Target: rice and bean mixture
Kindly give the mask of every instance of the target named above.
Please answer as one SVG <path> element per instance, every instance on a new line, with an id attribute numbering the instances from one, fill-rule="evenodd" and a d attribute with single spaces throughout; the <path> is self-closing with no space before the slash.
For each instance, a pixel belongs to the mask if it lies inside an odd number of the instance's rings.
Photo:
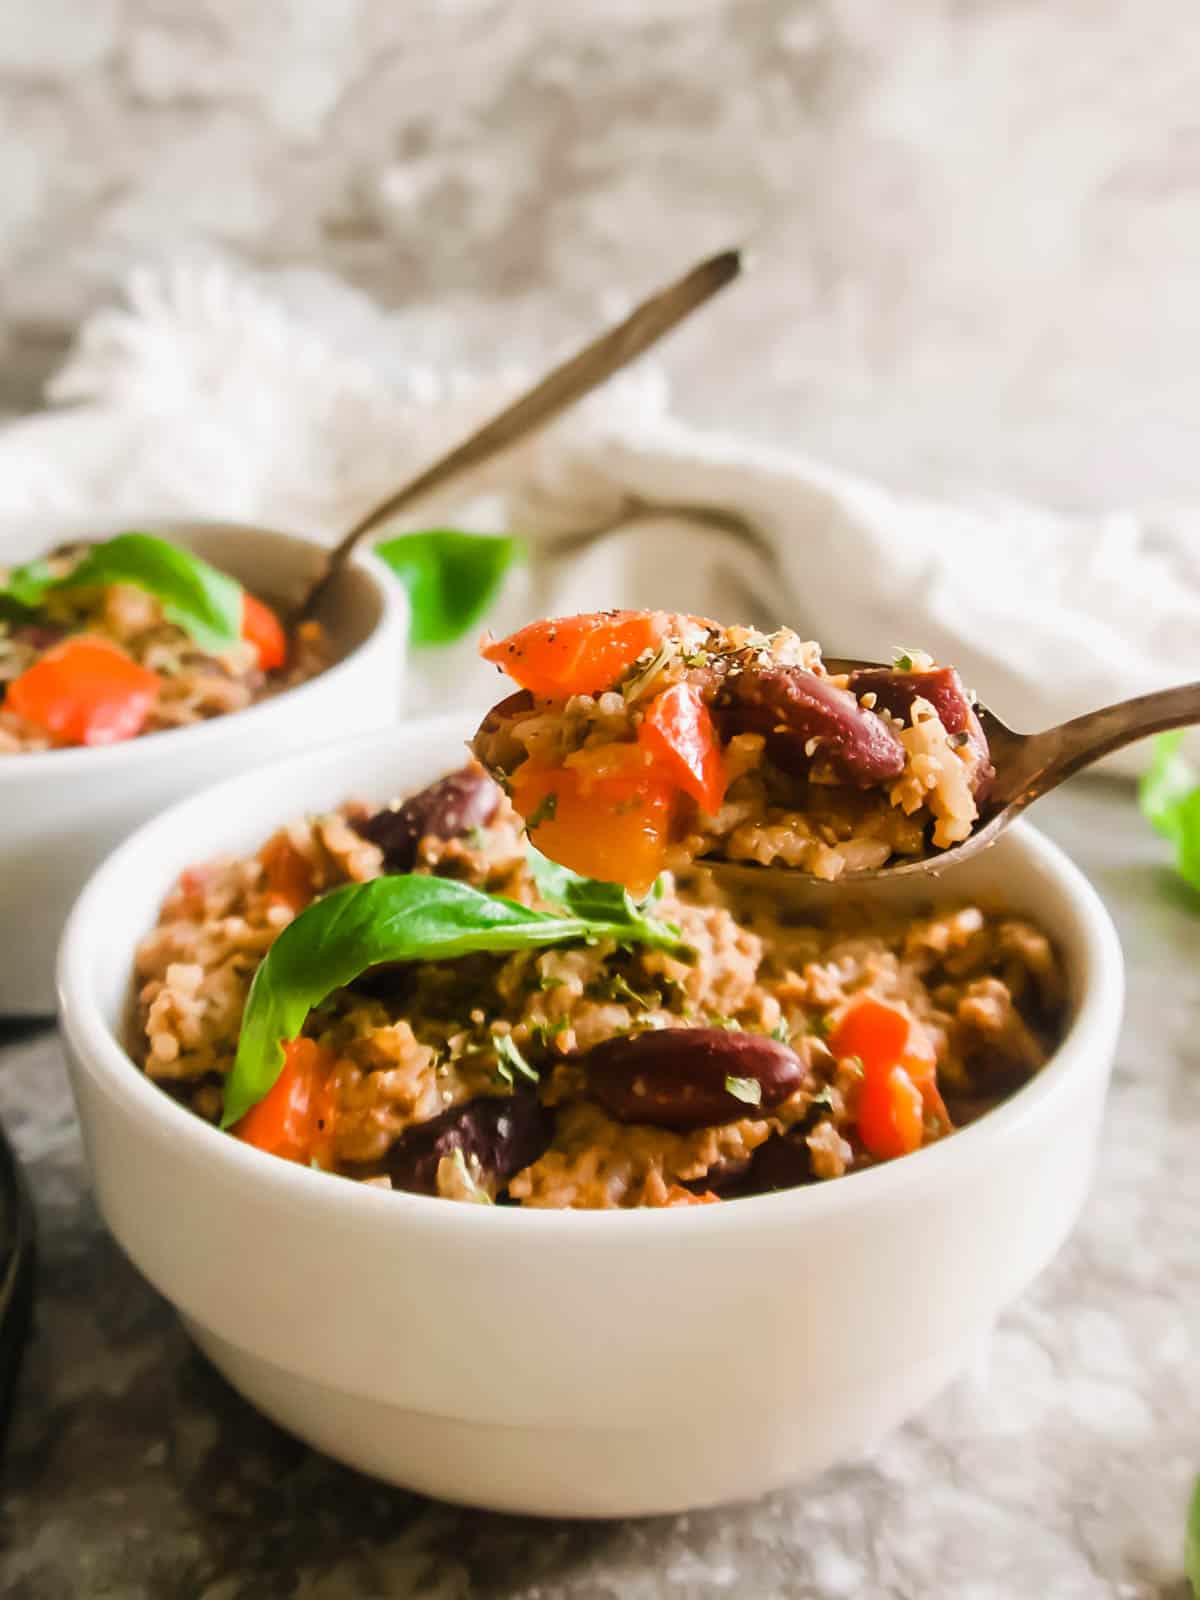
<path id="1" fill-rule="evenodd" d="M 663 882 L 654 914 L 679 925 L 686 953 L 606 942 L 377 967 L 311 1013 L 303 1031 L 330 1063 L 326 1168 L 379 1187 L 539 1207 L 615 1208 L 699 1203 L 833 1179 L 871 1165 L 863 1060 L 837 1052 L 838 1038 L 872 1006 L 913 1032 L 917 1077 L 923 1050 L 930 1065 L 917 1110 L 916 1142 L 939 1140 L 1011 1094 L 1041 1068 L 1061 1037 L 1065 1015 L 1063 972 L 1052 943 L 1030 922 L 969 903 L 915 918 L 885 919 L 849 910 L 834 924 L 780 920 L 765 903 L 732 903 L 699 871 Z M 396 810 L 356 805 L 289 823 L 251 855 L 202 864 L 184 872 L 136 955 L 135 1056 L 152 1079 L 202 1117 L 218 1120 L 251 978 L 273 941 L 307 904 L 337 886 L 400 871 L 447 876 L 536 908 L 540 902 L 521 819 L 479 767 L 469 767 Z M 678 1065 L 692 1042 L 731 1060 L 723 1107 L 706 1126 L 667 1126 L 658 1114 L 638 1121 L 639 1076 L 621 1078 L 621 1054 L 632 1049 L 651 1065 L 671 1045 Z M 744 1105 L 740 1062 L 787 1065 L 786 1094 Z M 508 1067 L 512 1045 L 537 1082 Z M 407 816 L 425 819 L 421 830 L 396 827 Z"/>
<path id="2" fill-rule="evenodd" d="M 491 711 L 475 738 L 475 754 L 509 790 L 543 851 L 571 865 L 594 849 L 591 822 L 598 810 L 639 814 L 642 835 L 661 833 L 663 864 L 677 868 L 703 855 L 798 868 L 824 880 L 952 846 L 970 836 L 992 775 L 986 736 L 956 671 L 915 650 L 901 653 L 893 666 L 830 674 L 818 646 L 784 627 L 771 634 L 668 613 L 609 612 L 535 623 L 504 640 L 485 642 L 483 653 L 523 687 Z"/>
<path id="3" fill-rule="evenodd" d="M 85 636 L 106 641 L 159 680 L 153 702 L 139 728 L 138 735 L 178 728 L 241 710 L 312 678 L 330 666 L 333 652 L 321 623 L 303 621 L 289 638 L 287 663 L 279 670 L 262 671 L 256 646 L 245 638 L 219 657 L 203 652 L 183 629 L 166 619 L 159 599 L 137 586 L 117 583 L 98 588 L 68 590 L 48 595 L 34 618 L 0 615 L 0 756 L 53 749 L 66 742 L 6 704 L 7 687 L 70 638 Z M 56 552 L 47 563 L 55 575 L 67 576 L 88 552 L 88 545 L 78 545 Z M 0 567 L 0 583 L 7 576 Z"/>

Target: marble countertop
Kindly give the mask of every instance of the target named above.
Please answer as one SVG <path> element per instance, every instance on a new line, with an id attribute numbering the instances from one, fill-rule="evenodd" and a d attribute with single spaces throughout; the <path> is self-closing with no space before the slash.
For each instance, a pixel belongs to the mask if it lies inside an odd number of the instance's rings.
<path id="1" fill-rule="evenodd" d="M 1091 875 L 1117 920 L 1130 968 L 1129 1000 L 1096 1183 L 1079 1231 L 1034 1288 L 1004 1315 L 974 1370 L 869 1458 L 752 1505 L 649 1521 L 552 1523 L 459 1510 L 376 1484 L 318 1456 L 252 1412 L 192 1348 L 167 1304 L 144 1283 L 104 1232 L 89 1192 L 59 1045 L 48 1028 L 10 1028 L 0 1036 L 0 1113 L 24 1160 L 39 1210 L 41 1256 L 35 1324 L 9 1437 L 0 1537 L 0 1590 L 12 1600 L 109 1595 L 185 1600 L 339 1600 L 371 1596 L 420 1596 L 430 1600 L 637 1600 L 728 1595 L 826 1600 L 1018 1600 L 1187 1600 L 1181 1565 L 1185 1498 L 1200 1461 L 1200 1390 L 1195 1381 L 1200 1315 L 1200 1169 L 1199 904 L 1165 871 L 1163 851 L 1138 819 L 1129 788 L 1094 779 L 1053 797 L 1040 808 L 1043 825 Z"/>

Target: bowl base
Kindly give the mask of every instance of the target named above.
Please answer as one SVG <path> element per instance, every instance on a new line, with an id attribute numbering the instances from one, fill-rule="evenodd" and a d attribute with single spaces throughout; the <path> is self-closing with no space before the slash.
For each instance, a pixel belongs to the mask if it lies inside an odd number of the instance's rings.
<path id="1" fill-rule="evenodd" d="M 863 1385 L 851 1408 L 808 1407 L 794 1414 L 712 1416 L 707 1408 L 692 1426 L 672 1426 L 664 1421 L 636 1428 L 476 1422 L 419 1412 L 314 1383 L 231 1344 L 191 1318 L 181 1318 L 191 1337 L 238 1392 L 271 1420 L 325 1454 L 364 1473 L 432 1498 L 492 1511 L 549 1517 L 604 1518 L 681 1513 L 750 1499 L 812 1477 L 839 1461 L 868 1452 L 885 1434 L 928 1401 L 971 1362 L 979 1347 L 978 1335 L 907 1368 Z"/>

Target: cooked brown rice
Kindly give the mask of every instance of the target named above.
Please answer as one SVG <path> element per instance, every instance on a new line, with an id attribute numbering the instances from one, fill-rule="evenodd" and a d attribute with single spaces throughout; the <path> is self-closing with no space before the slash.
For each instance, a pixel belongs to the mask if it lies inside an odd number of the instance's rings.
<path id="1" fill-rule="evenodd" d="M 968 902 L 904 918 L 849 908 L 833 922 L 783 919 L 768 904 L 730 900 L 700 871 L 667 883 L 655 914 L 678 924 L 693 956 L 609 942 L 424 963 L 367 976 L 312 1014 L 304 1030 L 333 1061 L 332 1170 L 380 1186 L 403 1186 L 415 1131 L 464 1107 L 534 1095 L 548 1127 L 543 1146 L 505 1185 L 452 1149 L 438 1161 L 434 1192 L 451 1199 L 497 1199 L 531 1206 L 599 1208 L 673 1204 L 707 1192 L 726 1197 L 774 1186 L 762 1154 L 789 1156 L 789 1183 L 829 1180 L 873 1163 L 855 1124 L 862 1067 L 832 1054 L 829 1033 L 850 1004 L 867 995 L 905 1011 L 933 1045 L 946 1116 L 925 1115 L 924 1141 L 939 1139 L 1015 1090 L 1042 1066 L 1062 1034 L 1064 999 L 1061 965 L 1047 937 L 1026 919 Z M 136 1054 L 148 1075 L 204 1118 L 217 1119 L 251 977 L 273 940 L 307 902 L 340 884 L 370 880 L 385 870 L 385 852 L 369 838 L 368 808 L 349 804 L 343 810 L 291 822 L 253 855 L 206 863 L 186 871 L 136 955 Z M 682 1130 L 616 1119 L 590 1093 L 585 1053 L 602 1041 L 661 1029 L 734 1029 L 787 1041 L 803 1066 L 798 1088 L 767 1114 L 751 1108 L 716 1125 Z M 413 871 L 451 876 L 531 905 L 540 905 L 519 817 L 501 799 L 490 822 L 446 839 L 428 833 L 416 844 Z M 507 1034 L 540 1075 L 536 1087 L 504 1081 L 496 1041 Z"/>

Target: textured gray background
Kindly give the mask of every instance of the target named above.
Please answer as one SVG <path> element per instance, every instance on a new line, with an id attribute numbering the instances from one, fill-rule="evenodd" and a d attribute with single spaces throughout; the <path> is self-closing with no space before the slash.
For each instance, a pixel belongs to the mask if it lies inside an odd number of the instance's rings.
<path id="1" fill-rule="evenodd" d="M 588 327 L 607 296 L 634 294 L 702 249 L 756 236 L 763 256 L 756 285 L 681 337 L 671 361 L 692 414 L 759 432 L 900 482 L 935 489 L 1015 491 L 1073 506 L 1200 495 L 1200 296 L 1200 63 L 1195 0 L 569 0 L 270 0 L 5 0 L 0 7 L 0 318 L 7 355 L 1 401 L 25 402 L 79 314 L 109 293 L 129 263 L 195 243 L 247 254 L 266 263 L 329 267 L 388 303 L 430 307 L 458 328 L 464 359 L 483 363 L 509 348 L 532 354 Z"/>

